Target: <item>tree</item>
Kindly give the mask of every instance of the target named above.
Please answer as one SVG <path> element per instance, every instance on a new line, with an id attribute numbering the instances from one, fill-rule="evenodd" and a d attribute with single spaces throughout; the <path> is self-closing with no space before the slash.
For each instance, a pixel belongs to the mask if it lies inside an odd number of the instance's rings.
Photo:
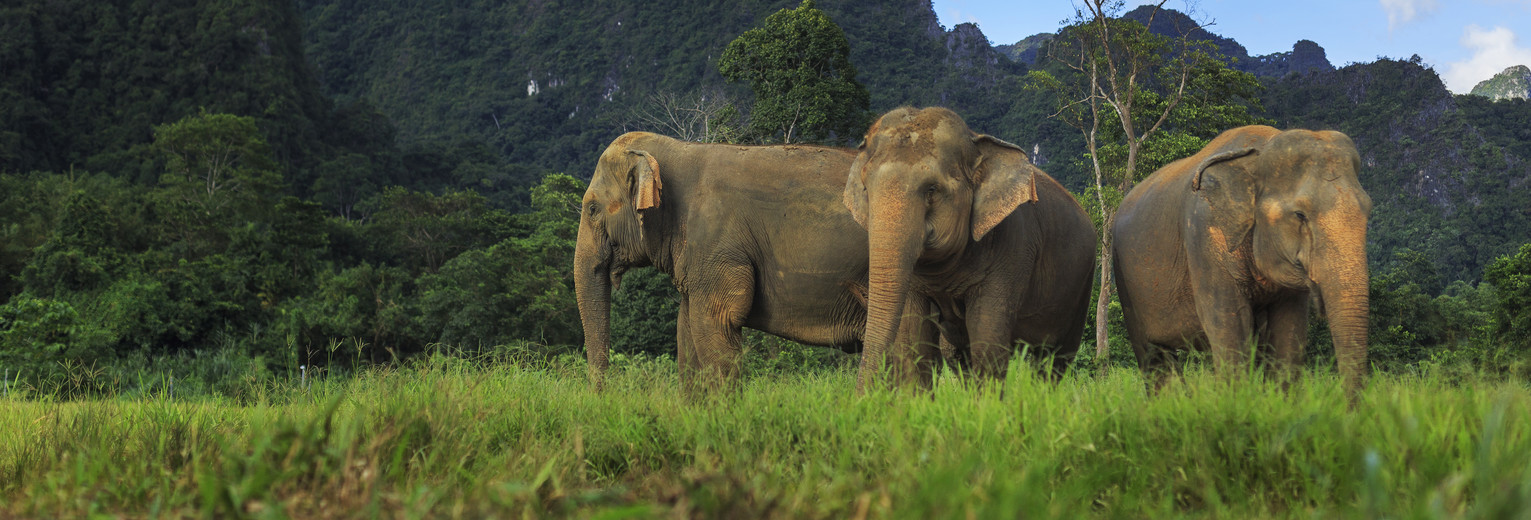
<path id="1" fill-rule="evenodd" d="M 631 127 L 636 130 L 649 130 L 683 140 L 697 142 L 735 142 L 739 137 L 739 130 L 735 125 L 739 114 L 732 101 L 720 88 L 712 88 L 703 91 L 686 95 L 679 95 L 672 91 L 662 91 L 649 95 L 647 103 L 637 105 L 624 127 Z"/>
<path id="2" fill-rule="evenodd" d="M 36 248 L 32 260 L 19 275 L 24 288 L 35 294 L 52 297 L 70 292 L 96 289 L 109 284 L 126 261 L 125 256 L 113 246 L 118 233 L 117 225 L 100 200 L 82 191 L 74 194 L 65 202 L 58 224 L 47 241 Z"/>
<path id="3" fill-rule="evenodd" d="M 1495 311 L 1495 317 L 1501 336 L 1501 341 L 1508 343 L 1508 346 L 1524 355 L 1531 350 L 1531 314 L 1525 310 L 1531 307 L 1531 244 L 1525 244 L 1514 254 L 1500 257 L 1484 271 L 1484 281 L 1494 286 L 1500 299 Z"/>
<path id="4" fill-rule="evenodd" d="M 246 201 L 259 203 L 281 190 L 282 179 L 272 155 L 253 118 L 203 112 L 154 129 L 154 147 L 167 156 L 169 172 L 161 177 L 161 183 L 208 215 L 218 214 L 232 203 Z"/>
<path id="5" fill-rule="evenodd" d="M 860 134 L 869 118 L 869 93 L 856 79 L 856 71 L 849 61 L 850 46 L 842 30 L 810 0 L 805 0 L 797 9 L 784 9 L 766 18 L 763 26 L 745 32 L 726 47 L 718 63 L 719 71 L 727 81 L 747 81 L 757 97 L 751 112 L 750 130 L 758 139 L 789 143 L 800 141 L 825 141 L 832 135 L 841 140 Z"/>
<path id="6" fill-rule="evenodd" d="M 435 272 L 445 263 L 462 252 L 493 244 L 506 225 L 508 216 L 505 212 L 491 209 L 482 195 L 471 191 L 450 191 L 441 195 L 413 191 L 397 186 L 390 186 L 362 208 L 371 220 L 372 240 L 396 257 L 398 262 L 416 272 Z"/>
<path id="7" fill-rule="evenodd" d="M 1370 311 L 1369 348 L 1368 356 L 1371 362 L 1381 365 L 1404 366 L 1428 358 L 1429 351 L 1446 345 L 1450 323 L 1446 322 L 1438 307 L 1436 296 L 1442 289 L 1435 267 L 1429 258 L 1421 253 L 1406 249 L 1395 253 L 1389 268 L 1376 270 L 1370 279 L 1369 298 Z"/>
<path id="8" fill-rule="evenodd" d="M 1056 93 L 1057 101 L 1055 117 L 1083 133 L 1094 180 L 1093 191 L 1100 240 L 1099 259 L 1100 273 L 1096 309 L 1096 360 L 1108 360 L 1108 309 L 1111 298 L 1111 245 L 1109 224 L 1121 199 L 1142 175 L 1199 149 L 1224 128 L 1259 122 L 1249 114 L 1260 85 L 1251 74 L 1232 70 L 1212 54 L 1211 43 L 1192 39 L 1189 29 L 1174 37 L 1155 34 L 1148 29 L 1166 0 L 1155 3 L 1147 25 L 1119 17 L 1125 3 L 1120 0 L 1087 0 L 1076 13 L 1074 23 L 1063 29 L 1044 51 L 1043 65 L 1051 65 L 1056 73 L 1038 69 L 1029 74 L 1030 88 Z"/>

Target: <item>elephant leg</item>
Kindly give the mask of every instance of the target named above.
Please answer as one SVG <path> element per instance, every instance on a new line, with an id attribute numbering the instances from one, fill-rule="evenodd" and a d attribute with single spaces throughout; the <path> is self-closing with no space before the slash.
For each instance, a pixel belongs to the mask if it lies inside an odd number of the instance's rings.
<path id="1" fill-rule="evenodd" d="M 1049 356 L 1050 362 L 1040 367 L 1041 375 L 1051 382 L 1056 383 L 1061 381 L 1073 363 L 1075 355 L 1071 353 L 1066 355 L 1054 348 L 1054 352 Z"/>
<path id="2" fill-rule="evenodd" d="M 700 385 L 705 388 L 721 389 L 737 384 L 740 372 L 740 356 L 742 352 L 742 327 L 749 313 L 753 297 L 753 272 L 749 266 L 737 265 L 724 267 L 716 271 L 712 283 L 705 284 L 709 291 L 703 300 L 696 305 L 687 305 L 690 318 L 690 334 L 700 374 Z"/>
<path id="3" fill-rule="evenodd" d="M 946 358 L 948 363 L 957 373 L 965 375 L 972 370 L 970 344 L 967 336 L 965 320 L 959 319 L 954 316 L 946 309 L 942 307 L 940 321 L 937 322 L 939 330 L 941 352 Z"/>
<path id="4" fill-rule="evenodd" d="M 680 382 L 684 395 L 693 396 L 700 390 L 697 385 L 700 371 L 700 366 L 694 343 L 691 336 L 689 305 L 689 297 L 682 293 L 679 304 L 677 315 L 677 359 Z"/>
<path id="5" fill-rule="evenodd" d="M 1302 294 L 1277 302 L 1267 309 L 1266 337 L 1273 354 L 1271 365 L 1286 389 L 1301 371 L 1305 351 L 1308 328 L 1309 306 L 1308 294 Z"/>
<path id="6" fill-rule="evenodd" d="M 1175 378 L 1176 373 L 1174 360 L 1170 350 L 1164 346 L 1146 342 L 1141 343 L 1134 341 L 1133 346 L 1136 359 L 1143 374 L 1146 393 L 1150 395 L 1157 395 L 1169 381 Z"/>
<path id="7" fill-rule="evenodd" d="M 941 356 L 936 321 L 941 316 L 932 304 L 922 297 L 911 294 L 905 306 L 906 312 L 900 321 L 900 326 L 894 342 L 894 351 L 890 359 L 893 373 L 893 380 L 900 386 L 913 386 L 920 390 L 930 390 L 933 385 L 933 377 L 937 361 Z"/>
<path id="8" fill-rule="evenodd" d="M 970 350 L 971 364 L 980 381 L 989 380 L 1002 382 L 1005 377 L 1013 350 L 1014 337 L 1011 328 L 1013 317 L 1009 295 L 981 295 L 973 304 L 968 305 L 967 328 Z"/>
<path id="9" fill-rule="evenodd" d="M 1215 369 L 1218 373 L 1233 376 L 1248 367 L 1253 331 L 1253 313 L 1247 297 L 1232 281 L 1220 279 L 1216 280 L 1199 279 L 1192 275 L 1192 288 L 1199 320 L 1208 341 Z"/>
<path id="10" fill-rule="evenodd" d="M 1137 363 L 1144 380 L 1145 390 L 1149 395 L 1155 395 L 1162 384 L 1163 372 L 1165 367 L 1159 347 L 1151 343 L 1144 338 L 1143 328 L 1137 324 L 1137 317 L 1133 308 L 1129 305 L 1124 296 L 1122 306 L 1124 313 L 1124 320 L 1127 324 L 1127 335 Z"/>

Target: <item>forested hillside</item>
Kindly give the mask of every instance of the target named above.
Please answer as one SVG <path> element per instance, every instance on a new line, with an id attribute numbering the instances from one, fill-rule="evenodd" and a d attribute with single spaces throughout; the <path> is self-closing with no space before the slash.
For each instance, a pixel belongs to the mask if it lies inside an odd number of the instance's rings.
<path id="1" fill-rule="evenodd" d="M 153 182 L 159 174 L 143 146 L 151 140 L 150 127 L 194 114 L 200 106 L 212 111 L 262 116 L 262 130 L 278 157 L 300 169 L 310 169 L 320 156 L 320 137 L 330 135 L 332 116 L 306 61 L 301 43 L 301 19 L 289 3 L 278 1 L 244 1 L 205 5 L 186 2 L 155 2 L 134 4 L 83 1 L 27 2 L 0 8 L 0 60 L 5 66 L 0 85 L 0 171 L 66 171 L 71 168 L 114 172 L 141 182 Z"/>
<path id="2" fill-rule="evenodd" d="M 343 101 L 364 99 L 398 122 L 403 142 L 480 141 L 512 162 L 516 179 L 530 179 L 550 170 L 585 177 L 604 145 L 628 128 L 633 111 L 657 93 L 685 94 L 719 89 L 744 111 L 752 96 L 743 85 L 726 85 L 716 68 L 723 46 L 769 14 L 799 4 L 791 0 L 712 2 L 693 0 L 645 3 L 604 0 L 572 3 L 472 1 L 449 6 L 434 2 L 302 0 L 308 52 L 328 93 Z M 858 80 L 868 88 L 874 113 L 904 104 L 953 106 L 982 128 L 1002 116 L 1025 68 L 997 54 L 974 25 L 963 25 L 946 32 L 939 26 L 928 0 L 899 0 L 873 3 L 828 0 L 817 3 L 847 33 Z"/>
<path id="3" fill-rule="evenodd" d="M 390 184 L 436 190 L 465 183 L 452 175 L 455 170 L 500 169 L 501 159 L 468 146 L 415 146 L 405 151 L 396 145 L 393 122 L 364 103 L 334 103 L 322 91 L 303 49 L 302 19 L 293 3 L 280 0 L 241 0 L 229 2 L 98 2 L 65 0 L 0 7 L 0 109 L 0 171 L 98 172 L 148 185 L 159 180 L 165 158 L 150 148 L 153 127 L 205 111 L 253 117 L 281 168 L 288 193 L 315 199 L 337 214 L 349 215 L 358 202 Z"/>

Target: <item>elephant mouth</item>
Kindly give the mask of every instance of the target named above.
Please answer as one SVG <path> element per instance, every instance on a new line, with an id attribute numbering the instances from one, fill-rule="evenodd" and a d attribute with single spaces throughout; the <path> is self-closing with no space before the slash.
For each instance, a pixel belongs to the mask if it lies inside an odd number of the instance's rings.
<path id="1" fill-rule="evenodd" d="M 1306 280 L 1308 288 L 1312 301 L 1316 306 L 1317 312 L 1321 315 L 1327 315 L 1327 311 L 1322 286 L 1310 278 Z"/>
<path id="2" fill-rule="evenodd" d="M 616 241 L 608 241 L 601 252 L 601 262 L 607 271 L 613 292 L 618 289 L 625 274 L 635 268 L 647 267 L 651 264 L 644 255 L 627 247 Z"/>
<path id="3" fill-rule="evenodd" d="M 609 269 L 609 278 L 612 292 L 613 291 L 619 290 L 622 279 L 630 267 L 625 264 L 614 264 Z"/>

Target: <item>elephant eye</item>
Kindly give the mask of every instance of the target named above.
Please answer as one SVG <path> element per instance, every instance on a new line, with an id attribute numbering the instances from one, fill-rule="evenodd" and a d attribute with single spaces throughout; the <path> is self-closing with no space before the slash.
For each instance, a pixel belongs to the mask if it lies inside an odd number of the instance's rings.
<path id="1" fill-rule="evenodd" d="M 1300 222 L 1305 224 L 1309 221 L 1305 213 L 1301 211 L 1296 211 L 1295 215 Z"/>

